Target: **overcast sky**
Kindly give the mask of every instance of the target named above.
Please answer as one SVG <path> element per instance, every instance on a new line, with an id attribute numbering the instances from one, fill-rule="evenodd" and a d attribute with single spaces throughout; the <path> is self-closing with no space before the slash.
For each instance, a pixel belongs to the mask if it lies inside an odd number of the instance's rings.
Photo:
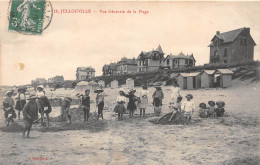
<path id="1" fill-rule="evenodd" d="M 53 9 L 90 9 L 98 12 L 93 12 L 89 14 L 54 14 L 53 19 L 49 27 L 39 36 L 33 36 L 20 34 L 7 31 L 9 2 L 2 1 L 0 4 L 0 19 L 2 24 L 0 29 L 1 55 L 1 79 L 3 85 L 18 85 L 30 83 L 32 79 L 39 77 L 48 78 L 57 75 L 63 75 L 66 80 L 74 80 L 77 66 L 91 66 L 95 68 L 97 76 L 102 74 L 102 66 L 111 62 L 116 62 L 123 57 L 133 58 L 138 56 L 141 51 L 149 51 L 157 48 L 160 43 L 165 54 L 177 54 L 182 51 L 185 55 L 193 53 L 198 65 L 202 65 L 209 62 L 209 47 L 210 41 L 217 31 L 223 32 L 244 27 L 251 27 L 251 34 L 257 45 L 255 48 L 255 60 L 260 58 L 260 20 L 260 2 L 153 2 L 101 2 L 97 3 L 89 2 L 52 2 Z M 149 11 L 149 14 L 100 14 L 99 10 L 138 10 Z M 23 63 L 25 66 L 23 70 L 18 67 L 17 63 Z"/>

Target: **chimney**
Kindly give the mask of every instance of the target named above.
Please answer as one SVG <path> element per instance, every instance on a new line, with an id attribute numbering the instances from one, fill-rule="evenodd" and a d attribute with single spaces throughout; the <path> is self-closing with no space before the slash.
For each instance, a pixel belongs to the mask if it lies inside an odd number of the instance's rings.
<path id="1" fill-rule="evenodd" d="M 220 35 L 220 31 L 216 31 L 216 35 Z"/>

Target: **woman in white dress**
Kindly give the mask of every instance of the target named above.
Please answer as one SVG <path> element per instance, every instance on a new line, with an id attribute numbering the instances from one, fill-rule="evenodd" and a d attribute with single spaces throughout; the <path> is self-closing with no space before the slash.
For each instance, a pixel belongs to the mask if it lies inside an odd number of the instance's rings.
<path id="1" fill-rule="evenodd" d="M 139 95 L 138 99 L 139 105 L 138 103 L 140 110 L 140 118 L 143 114 L 143 117 L 145 117 L 145 111 L 148 105 L 148 95 L 149 93 L 147 89 L 147 85 L 145 84 L 142 85 L 142 89 L 139 93 Z"/>

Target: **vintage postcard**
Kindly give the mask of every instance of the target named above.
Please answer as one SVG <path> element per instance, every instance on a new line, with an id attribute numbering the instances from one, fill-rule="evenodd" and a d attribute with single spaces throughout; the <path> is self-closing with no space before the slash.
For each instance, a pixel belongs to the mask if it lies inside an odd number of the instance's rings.
<path id="1" fill-rule="evenodd" d="M 254 1 L 101 1 L 27 0 L 0 0 L 0 106 L 0 165 L 23 164 L 131 164 L 208 165 L 260 165 L 260 79 L 259 75 L 260 63 L 260 2 Z"/>

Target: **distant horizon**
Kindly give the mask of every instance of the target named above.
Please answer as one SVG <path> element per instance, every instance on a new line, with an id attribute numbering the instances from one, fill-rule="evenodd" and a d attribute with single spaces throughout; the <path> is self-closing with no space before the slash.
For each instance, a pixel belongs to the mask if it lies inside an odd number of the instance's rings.
<path id="1" fill-rule="evenodd" d="M 197 66 L 209 63 L 210 51 L 209 45 L 211 40 L 218 30 L 221 33 L 249 26 L 251 35 L 256 43 L 254 50 L 254 61 L 260 60 L 260 33 L 259 29 L 260 25 L 260 2 L 155 2 L 119 2 L 115 3 L 111 2 L 84 2 L 80 3 L 66 2 L 57 2 L 52 2 L 53 8 L 57 10 L 75 8 L 82 8 L 109 10 L 137 10 L 150 11 L 146 14 L 102 14 L 98 13 L 82 14 L 54 14 L 53 19 L 49 27 L 45 30 L 41 36 L 25 35 L 7 31 L 7 26 L 0 29 L 1 43 L 1 85 L 16 86 L 30 83 L 37 78 L 45 78 L 46 80 L 57 75 L 63 75 L 65 80 L 76 80 L 76 68 L 82 66 L 91 66 L 96 69 L 95 76 L 102 76 L 102 67 L 106 64 L 118 62 L 124 57 L 129 58 L 137 58 L 141 51 L 151 51 L 161 45 L 162 49 L 166 56 L 171 53 L 175 55 L 183 51 L 184 55 L 193 53 Z M 8 2 L 0 2 L 1 9 L 7 9 L 9 4 Z M 0 17 L 3 22 L 8 22 L 8 18 L 2 14 Z M 20 64 L 23 64 L 24 69 L 20 70 Z"/>

